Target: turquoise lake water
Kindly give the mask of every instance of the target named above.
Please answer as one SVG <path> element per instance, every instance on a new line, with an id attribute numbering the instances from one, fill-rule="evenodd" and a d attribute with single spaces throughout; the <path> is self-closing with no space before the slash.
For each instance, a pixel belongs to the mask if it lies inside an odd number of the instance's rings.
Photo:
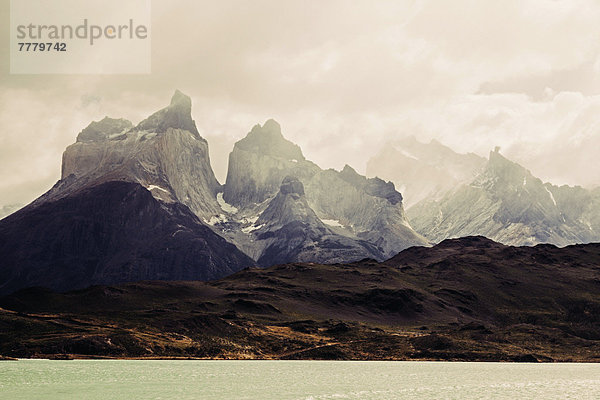
<path id="1" fill-rule="evenodd" d="M 190 361 L 84 360 L 68 361 L 21 360 L 0 362 L 0 399 L 262 399 L 300 399 L 304 400 L 323 399 L 600 399 L 600 364 L 525 364 L 491 363 L 294 361 Z"/>

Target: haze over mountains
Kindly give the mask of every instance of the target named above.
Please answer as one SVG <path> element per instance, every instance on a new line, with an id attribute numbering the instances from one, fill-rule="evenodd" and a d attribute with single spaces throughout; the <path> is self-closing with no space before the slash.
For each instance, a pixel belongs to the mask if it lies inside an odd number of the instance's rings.
<path id="1" fill-rule="evenodd" d="M 95 284 L 157 279 L 169 280 L 212 279 L 224 276 L 254 264 L 253 260 L 208 228 L 197 215 L 211 215 L 219 210 L 216 194 L 220 186 L 212 173 L 208 156 L 208 144 L 200 137 L 190 116 L 191 104 L 190 98 L 177 91 L 169 105 L 134 127 L 129 121 L 108 118 L 92 123 L 79 134 L 76 142 L 65 150 L 61 178 L 49 191 L 29 205 L 0 221 L 0 293 L 6 293 L 23 287 L 41 285 L 59 290 L 80 288 Z"/>
<path id="2" fill-rule="evenodd" d="M 470 182 L 485 165 L 485 159 L 473 153 L 465 154 L 459 154 L 435 140 L 427 144 L 419 142 L 413 135 L 394 142 L 390 142 L 377 154 L 370 159 L 367 164 L 367 176 L 376 176 L 393 181 L 404 196 L 406 209 L 423 200 L 435 200 L 461 184 Z"/>
<path id="3" fill-rule="evenodd" d="M 517 245 L 534 245 L 538 243 L 549 243 L 561 246 L 578 243 L 600 242 L 600 190 L 544 183 L 525 168 L 501 155 L 498 148 L 491 152 L 487 160 L 472 154 L 459 154 L 435 141 L 428 144 L 420 143 L 413 138 L 408 138 L 384 149 L 369 161 L 368 170 L 370 175 L 376 174 L 393 181 L 420 200 L 410 204 L 407 214 L 412 227 L 432 242 L 437 243 L 445 239 L 476 235 L 482 235 L 504 244 Z"/>
<path id="4" fill-rule="evenodd" d="M 533 245 L 539 243 L 550 243 L 561 246 L 577 243 L 585 243 L 600 241 L 600 190 L 587 190 L 580 187 L 556 186 L 543 182 L 521 166 L 505 158 L 497 151 L 492 151 L 485 168 L 472 182 L 460 186 L 439 200 L 423 201 L 410 209 L 411 220 L 415 227 L 432 241 L 437 242 L 446 238 L 470 235 L 474 232 L 505 244 L 520 245 Z"/>

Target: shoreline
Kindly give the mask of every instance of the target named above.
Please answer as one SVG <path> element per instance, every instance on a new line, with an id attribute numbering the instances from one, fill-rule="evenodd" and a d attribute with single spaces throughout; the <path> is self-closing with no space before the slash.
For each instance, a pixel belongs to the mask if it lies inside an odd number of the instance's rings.
<path id="1" fill-rule="evenodd" d="M 329 362 L 333 361 L 346 362 L 399 362 L 464 363 L 492 363 L 515 364 L 600 364 L 600 360 L 595 361 L 586 359 L 577 360 L 569 359 L 563 360 L 559 359 L 534 361 L 529 359 L 521 361 L 505 359 L 453 359 L 431 358 L 401 358 L 395 359 L 385 358 L 377 359 L 373 358 L 357 359 L 296 359 L 274 358 L 215 358 L 167 356 L 153 357 L 99 356 L 94 356 L 78 354 L 57 354 L 55 355 L 41 355 L 38 357 L 14 357 L 0 356 L 0 361 L 33 361 L 37 360 L 56 361 L 104 360 L 113 361 L 119 360 L 126 361 L 310 361 Z"/>

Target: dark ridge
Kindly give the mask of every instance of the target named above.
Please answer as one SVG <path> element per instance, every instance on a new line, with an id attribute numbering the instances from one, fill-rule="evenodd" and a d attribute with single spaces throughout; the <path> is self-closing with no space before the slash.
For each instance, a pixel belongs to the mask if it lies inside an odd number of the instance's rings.
<path id="1" fill-rule="evenodd" d="M 142 282 L 112 286 L 96 286 L 66 293 L 58 293 L 40 288 L 25 289 L 0 298 L 0 354 L 11 357 L 172 357 L 288 359 L 505 361 L 519 362 L 580 361 L 597 362 L 600 358 L 600 278 L 600 244 L 580 245 L 558 248 L 548 246 L 522 247 L 501 246 L 480 236 L 450 240 L 431 248 L 412 248 L 381 264 L 368 260 L 347 264 L 326 265 L 311 263 L 278 265 L 265 269 L 249 268 L 214 282 Z"/>
<path id="2" fill-rule="evenodd" d="M 202 223 L 187 207 L 179 203 L 168 204 L 157 201 L 148 190 L 135 183 L 112 181 L 88 188 L 56 201 L 43 203 L 35 207 L 28 207 L 0 222 L 0 295 L 29 286 L 43 286 L 62 291 L 86 287 L 93 284 L 108 284 L 144 280 L 203 280 L 220 278 L 249 265 L 253 265 L 253 261 Z"/>

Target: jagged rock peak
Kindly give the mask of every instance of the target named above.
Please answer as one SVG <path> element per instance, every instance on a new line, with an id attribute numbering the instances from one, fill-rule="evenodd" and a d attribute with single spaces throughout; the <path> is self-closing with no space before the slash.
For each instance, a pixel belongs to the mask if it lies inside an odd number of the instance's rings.
<path id="1" fill-rule="evenodd" d="M 108 139 L 112 136 L 124 133 L 133 127 L 133 125 L 130 121 L 123 119 L 114 119 L 107 116 L 101 120 L 92 122 L 78 134 L 76 141 L 79 142 L 88 142 L 103 141 Z"/>
<path id="2" fill-rule="evenodd" d="M 138 124 L 136 130 L 143 130 L 160 133 L 164 132 L 169 128 L 186 130 L 192 133 L 196 138 L 201 139 L 195 123 L 191 116 L 191 98 L 180 91 L 176 90 L 172 98 L 169 106 L 156 112 L 146 119 Z"/>
<path id="3" fill-rule="evenodd" d="M 284 178 L 280 187 L 280 192 L 283 194 L 296 194 L 301 196 L 305 195 L 303 183 L 297 178 L 292 176 L 288 176 Z"/>
<path id="4" fill-rule="evenodd" d="M 191 112 L 191 98 L 180 91 L 180 90 L 176 89 L 171 99 L 170 106 L 173 107 L 180 107 L 184 110 L 187 110 L 190 114 Z"/>
<path id="5" fill-rule="evenodd" d="M 355 187 L 364 191 L 368 194 L 377 197 L 384 198 L 394 205 L 403 201 L 402 194 L 395 190 L 395 185 L 391 182 L 387 182 L 379 178 L 367 178 L 357 173 L 353 168 L 346 164 L 340 173 L 341 178 Z"/>
<path id="6" fill-rule="evenodd" d="M 502 182 L 507 183 L 519 184 L 520 186 L 524 181 L 526 184 L 526 179 L 534 178 L 528 170 L 520 165 L 508 159 L 501 155 L 498 148 L 497 148 L 490 152 L 488 163 L 486 167 L 486 176 L 494 176 Z"/>
<path id="7" fill-rule="evenodd" d="M 498 146 L 494 150 L 490 151 L 489 155 L 488 168 L 493 167 L 500 167 L 504 168 L 508 167 L 517 168 L 522 170 L 526 170 L 522 166 L 504 157 L 500 152 Z"/>
<path id="8" fill-rule="evenodd" d="M 273 119 L 269 119 L 262 125 L 262 130 L 266 132 L 271 132 L 278 136 L 283 137 L 281 133 L 281 127 L 279 123 Z M 259 126 L 258 123 L 257 126 Z"/>
<path id="9" fill-rule="evenodd" d="M 340 173 L 340 177 L 349 183 L 353 184 L 356 187 L 360 187 L 365 185 L 367 180 L 366 177 L 359 175 L 356 170 L 347 164 L 343 168 Z"/>
<path id="10" fill-rule="evenodd" d="M 305 159 L 299 146 L 285 139 L 281 132 L 281 126 L 274 120 L 269 118 L 262 126 L 259 124 L 255 125 L 245 138 L 237 142 L 234 146 L 238 149 L 253 152 L 258 154 L 279 157 L 287 159 L 300 161 Z"/>

